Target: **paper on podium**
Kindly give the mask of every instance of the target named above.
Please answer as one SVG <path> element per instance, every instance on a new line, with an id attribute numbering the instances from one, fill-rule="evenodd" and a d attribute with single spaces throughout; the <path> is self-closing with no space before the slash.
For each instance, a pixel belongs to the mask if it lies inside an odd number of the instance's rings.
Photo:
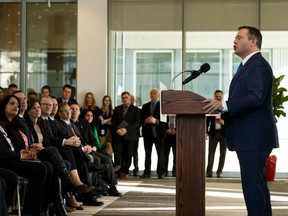
<path id="1" fill-rule="evenodd" d="M 161 95 L 160 93 L 160 121 L 163 122 L 167 122 L 167 119 L 166 114 L 162 114 L 162 104 L 161 106 L 162 102 Z M 167 86 L 161 82 L 159 83 L 160 89 L 159 89 L 161 93 L 163 90 L 167 90 Z"/>

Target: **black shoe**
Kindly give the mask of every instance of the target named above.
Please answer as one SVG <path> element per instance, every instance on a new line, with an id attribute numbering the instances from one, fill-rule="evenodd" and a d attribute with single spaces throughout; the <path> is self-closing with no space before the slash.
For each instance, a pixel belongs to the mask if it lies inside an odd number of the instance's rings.
<path id="1" fill-rule="evenodd" d="M 66 210 L 66 206 L 62 204 L 58 203 L 60 204 L 55 204 L 51 207 L 49 207 L 49 210 L 45 212 L 45 215 L 49 215 L 47 214 L 51 215 L 64 216 L 68 216 L 68 212 L 67 214 L 68 211 Z"/>
<path id="2" fill-rule="evenodd" d="M 165 174 L 158 174 L 158 178 L 161 179 L 163 179 L 165 176 Z"/>
<path id="3" fill-rule="evenodd" d="M 70 204 L 67 200 L 66 202 L 66 207 L 75 208 L 77 210 L 84 210 L 83 206 L 78 204 L 78 206 L 72 206 L 72 204 Z"/>
<path id="4" fill-rule="evenodd" d="M 79 194 L 84 194 L 88 193 L 92 191 L 94 187 L 92 186 L 88 186 L 84 184 L 83 185 L 77 186 L 73 191 L 74 193 Z"/>
<path id="5" fill-rule="evenodd" d="M 84 198 L 83 203 L 84 207 L 85 205 L 90 206 L 102 206 L 104 203 L 100 201 L 98 201 L 96 197 L 91 195 L 88 195 Z"/>
<path id="6" fill-rule="evenodd" d="M 206 172 L 206 177 L 211 178 L 212 176 L 212 172 Z"/>
<path id="7" fill-rule="evenodd" d="M 115 189 L 110 189 L 109 192 L 109 196 L 122 197 L 122 193 L 121 193 L 116 189 L 118 188 L 113 188 Z"/>
<path id="8" fill-rule="evenodd" d="M 138 176 L 138 169 L 134 169 L 133 172 L 133 176 Z"/>
<path id="9" fill-rule="evenodd" d="M 138 177 L 143 178 L 150 178 L 151 177 L 150 174 L 143 173 L 145 174 L 142 175 Z"/>
<path id="10" fill-rule="evenodd" d="M 217 172 L 217 178 L 221 178 L 221 172 Z"/>
<path id="11" fill-rule="evenodd" d="M 89 171 L 93 171 L 99 173 L 106 171 L 109 167 L 111 165 L 107 164 L 101 164 L 100 167 L 96 166 L 94 163 L 90 162 L 89 164 L 88 162 L 88 169 Z"/>
<path id="12" fill-rule="evenodd" d="M 65 205 L 65 210 L 68 212 L 72 212 L 76 211 L 76 208 L 73 208 Z"/>

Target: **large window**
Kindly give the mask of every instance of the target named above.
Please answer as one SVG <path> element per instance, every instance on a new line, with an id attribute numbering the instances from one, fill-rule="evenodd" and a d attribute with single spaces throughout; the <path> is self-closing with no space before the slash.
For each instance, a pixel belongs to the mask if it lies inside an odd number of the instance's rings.
<path id="1" fill-rule="evenodd" d="M 288 2 L 283 0 L 170 0 L 159 0 L 151 1 L 135 0 L 131 1 L 109 0 L 109 42 L 110 47 L 109 72 L 111 77 L 115 77 L 114 82 L 109 83 L 109 94 L 113 96 L 114 105 L 121 104 L 120 95 L 122 90 L 126 90 L 137 96 L 138 107 L 149 100 L 149 92 L 152 87 L 159 87 L 159 82 L 164 83 L 169 89 L 171 77 L 183 70 L 198 70 L 202 64 L 207 63 L 211 66 L 210 70 L 183 86 L 181 81 L 191 74 L 185 73 L 175 79 L 173 89 L 187 89 L 209 98 L 213 97 L 213 93 L 217 89 L 223 90 L 225 100 L 228 96 L 229 85 L 241 59 L 233 54 L 233 41 L 239 25 L 249 25 L 259 27 L 263 35 L 262 54 L 271 65 L 275 76 L 288 73 L 288 29 L 287 25 L 288 15 L 282 11 L 288 10 Z M 285 148 L 288 139 L 286 131 L 287 117 L 278 120 L 278 127 L 280 143 L 284 143 L 281 148 Z M 287 158 L 282 151 L 276 150 L 280 163 L 287 164 Z M 225 163 L 226 170 L 234 170 L 238 163 Z M 288 77 L 283 80 L 282 86 L 288 86 Z M 283 172 L 286 168 L 282 167 L 279 169 Z M 286 104 L 286 112 L 288 112 L 288 104 Z M 227 161 L 231 157 L 228 152 Z"/>
<path id="2" fill-rule="evenodd" d="M 27 0 L 26 3 L 21 1 L 17 3 L 0 3 L 0 28 L 1 26 L 0 43 L 1 62 L 0 71 L 0 85 L 5 88 L 11 83 L 15 83 L 24 91 L 35 91 L 40 94 L 41 87 L 48 84 L 51 87 L 53 95 L 59 96 L 63 85 L 70 84 L 76 87 L 76 52 L 77 6 L 76 1 L 51 1 L 51 6 L 45 1 L 31 1 Z M 20 47 L 21 37 L 23 39 Z M 22 28 L 23 24 L 27 28 Z"/>

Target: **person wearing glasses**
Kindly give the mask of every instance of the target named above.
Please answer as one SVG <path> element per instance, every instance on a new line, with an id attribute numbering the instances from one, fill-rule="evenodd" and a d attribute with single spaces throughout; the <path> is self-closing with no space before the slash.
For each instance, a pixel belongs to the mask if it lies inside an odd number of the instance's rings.
<path id="1" fill-rule="evenodd" d="M 113 132 L 114 136 L 113 137 L 112 142 L 114 153 L 114 160 L 115 166 L 122 166 L 118 174 L 120 178 L 125 179 L 129 176 L 129 168 L 130 168 L 134 151 L 135 142 L 137 141 L 138 137 L 138 130 L 140 126 L 140 112 L 138 108 L 131 104 L 130 93 L 126 91 L 121 93 L 122 104 L 116 107 L 115 108 L 113 113 L 111 123 L 112 121 Z"/>

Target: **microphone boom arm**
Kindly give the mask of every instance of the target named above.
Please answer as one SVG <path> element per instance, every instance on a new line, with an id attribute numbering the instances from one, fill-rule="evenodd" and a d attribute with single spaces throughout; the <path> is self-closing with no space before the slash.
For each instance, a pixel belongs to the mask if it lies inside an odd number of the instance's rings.
<path id="1" fill-rule="evenodd" d="M 175 79 L 180 75 L 184 73 L 189 72 L 190 72 L 190 73 L 195 71 L 191 70 L 193 71 L 189 70 L 185 70 L 181 71 L 174 75 L 170 82 L 170 88 L 168 89 L 173 90 L 173 84 Z"/>

